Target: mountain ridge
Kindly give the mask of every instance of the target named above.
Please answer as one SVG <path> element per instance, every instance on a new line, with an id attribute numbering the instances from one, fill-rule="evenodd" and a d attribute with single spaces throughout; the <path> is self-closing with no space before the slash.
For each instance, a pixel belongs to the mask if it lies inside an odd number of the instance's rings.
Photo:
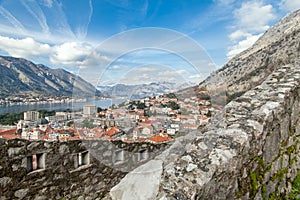
<path id="1" fill-rule="evenodd" d="M 176 92 L 176 91 L 190 86 L 192 84 L 188 83 L 175 83 L 163 81 L 164 82 L 156 82 L 141 84 L 136 84 L 132 85 L 122 84 L 122 83 L 111 86 L 97 86 L 97 90 L 98 88 L 102 93 L 110 96 L 119 97 L 125 97 L 131 99 L 137 99 L 152 96 L 156 96 L 169 93 Z"/>
<path id="2" fill-rule="evenodd" d="M 84 94 L 92 96 L 91 94 L 100 95 L 100 92 L 96 88 L 86 81 L 80 77 L 73 74 L 65 70 L 60 68 L 54 69 L 48 67 L 42 64 L 35 64 L 32 62 L 23 58 L 17 58 L 9 56 L 0 56 L 0 74 L 2 75 L 0 79 L 0 96 L 5 97 L 22 94 L 24 95 L 39 96 L 37 95 L 52 96 L 73 96 L 73 91 L 80 92 Z"/>
<path id="3" fill-rule="evenodd" d="M 294 64 L 299 61 L 300 53 L 300 9 L 289 14 L 282 19 L 269 29 L 257 40 L 253 46 L 235 56 L 231 59 L 222 67 L 214 72 L 197 86 L 186 90 L 181 91 L 181 93 L 187 92 L 187 90 L 197 90 L 202 87 L 206 87 L 212 90 L 216 90 L 223 87 L 229 101 L 241 95 L 247 91 L 262 83 L 265 79 L 268 76 L 275 70 L 282 66 L 289 64 Z"/>

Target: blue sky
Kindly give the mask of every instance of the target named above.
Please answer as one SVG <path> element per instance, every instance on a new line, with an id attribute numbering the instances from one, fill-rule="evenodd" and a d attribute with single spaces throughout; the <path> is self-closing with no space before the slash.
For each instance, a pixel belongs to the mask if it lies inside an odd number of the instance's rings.
<path id="1" fill-rule="evenodd" d="M 176 81 L 183 79 L 187 82 L 199 82 L 212 71 L 226 63 L 230 58 L 252 45 L 267 29 L 288 13 L 300 8 L 300 0 L 192 0 L 55 0 L 1 0 L 0 5 L 0 54 L 26 58 L 38 63 L 42 63 L 52 67 L 61 67 L 79 75 L 95 84 L 111 84 L 122 82 L 129 84 L 158 81 Z"/>

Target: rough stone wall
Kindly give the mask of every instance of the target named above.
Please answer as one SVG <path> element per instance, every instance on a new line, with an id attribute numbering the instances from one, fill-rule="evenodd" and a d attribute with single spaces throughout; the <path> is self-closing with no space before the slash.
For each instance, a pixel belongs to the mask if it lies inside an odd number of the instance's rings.
<path id="1" fill-rule="evenodd" d="M 161 152 L 166 146 L 166 144 L 157 145 L 142 143 L 136 144 L 132 143 L 128 144 L 120 142 L 96 141 L 79 141 L 59 142 L 31 141 L 16 139 L 14 140 L 0 140 L 0 199 L 83 199 L 101 199 L 109 192 L 110 188 L 117 184 L 124 175 L 129 171 L 154 157 L 157 152 Z M 33 163 L 29 159 L 34 155 L 43 155 L 45 161 L 41 161 L 45 169 L 30 170 L 27 165 Z M 79 153 L 88 153 L 86 163 L 79 164 L 78 157 Z M 117 161 L 115 153 L 122 151 L 122 161 Z M 143 157 L 139 154 L 142 150 Z"/>
<path id="2" fill-rule="evenodd" d="M 161 162 L 163 170 L 156 172 L 161 174 L 159 189 L 155 194 L 155 199 L 178 199 L 182 200 L 189 199 L 282 199 L 291 191 L 291 183 L 300 169 L 300 115 L 300 65 L 288 65 L 281 68 L 268 77 L 263 83 L 227 105 L 224 110 L 215 117 L 211 124 L 207 126 L 203 133 L 195 132 L 180 138 L 169 148 L 155 159 Z M 123 199 L 127 191 L 119 191 L 122 186 L 117 185 L 110 192 L 111 199 Z M 143 174 L 133 177 L 130 172 L 121 181 L 123 186 L 132 182 L 141 179 L 147 180 Z M 143 194 L 151 194 L 151 191 L 136 189 L 130 193 Z M 150 162 L 143 165 L 151 165 Z"/>

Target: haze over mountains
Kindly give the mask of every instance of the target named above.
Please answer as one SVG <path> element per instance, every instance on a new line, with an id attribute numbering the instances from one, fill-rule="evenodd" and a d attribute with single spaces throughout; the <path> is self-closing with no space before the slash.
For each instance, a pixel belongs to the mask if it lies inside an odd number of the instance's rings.
<path id="1" fill-rule="evenodd" d="M 131 99 L 137 99 L 151 96 L 155 96 L 170 93 L 175 92 L 179 90 L 184 89 L 194 84 L 190 83 L 175 83 L 169 82 L 163 81 L 165 82 L 156 82 L 145 84 L 128 85 L 124 84 L 118 84 L 111 86 L 97 86 L 97 89 L 101 91 L 104 94 L 106 94 L 113 97 L 119 97 Z"/>

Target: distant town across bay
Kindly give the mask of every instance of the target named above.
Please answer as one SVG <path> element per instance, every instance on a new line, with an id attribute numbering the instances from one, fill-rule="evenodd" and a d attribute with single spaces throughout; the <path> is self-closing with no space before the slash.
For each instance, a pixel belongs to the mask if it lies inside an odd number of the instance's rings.
<path id="1" fill-rule="evenodd" d="M 10 105 L 0 105 L 0 114 L 9 113 L 19 113 L 28 111 L 33 110 L 38 110 L 59 111 L 70 110 L 75 111 L 81 109 L 86 104 L 93 104 L 97 106 L 97 107 L 106 108 L 114 104 L 119 104 L 126 100 L 124 99 L 104 99 L 106 100 L 101 99 L 101 100 L 90 101 L 78 102 L 72 102 L 56 103 L 58 102 L 52 103 L 41 103 L 37 102 L 32 104 L 28 104 Z"/>

